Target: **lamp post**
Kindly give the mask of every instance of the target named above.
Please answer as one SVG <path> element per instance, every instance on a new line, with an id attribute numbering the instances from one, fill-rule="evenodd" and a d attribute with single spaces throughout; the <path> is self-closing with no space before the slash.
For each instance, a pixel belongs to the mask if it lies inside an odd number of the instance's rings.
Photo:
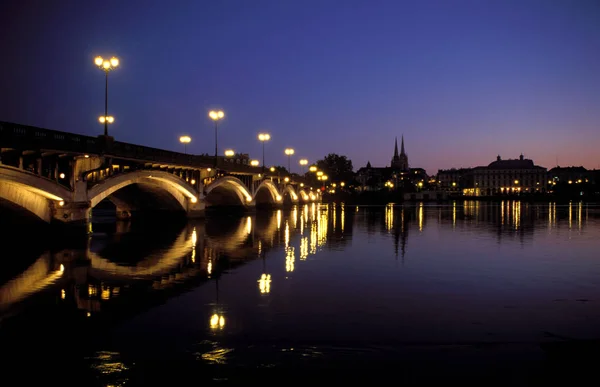
<path id="1" fill-rule="evenodd" d="M 225 150 L 224 155 L 227 157 L 233 157 L 235 154 L 234 150 L 230 149 L 226 149 L 228 150 Z"/>
<path id="2" fill-rule="evenodd" d="M 295 154 L 294 153 L 294 149 L 290 148 L 286 148 L 284 152 L 288 157 L 288 173 L 291 174 L 291 155 Z"/>
<path id="3" fill-rule="evenodd" d="M 217 144 L 217 135 L 218 121 L 224 118 L 224 112 L 220 110 L 216 111 L 212 109 L 209 113 L 209 117 L 215 122 L 215 158 L 214 163 L 215 169 L 217 166 L 217 159 L 218 155 Z"/>
<path id="4" fill-rule="evenodd" d="M 110 60 L 104 59 L 100 56 L 97 56 L 94 61 L 95 65 L 103 71 L 105 72 L 105 106 L 104 119 L 99 121 L 104 124 L 104 136 L 108 136 L 108 123 L 112 123 L 115 119 L 109 116 L 108 115 L 108 75 L 109 71 L 113 70 L 119 66 L 119 59 L 113 56 Z M 111 118 L 111 120 L 108 119 Z"/>
<path id="5" fill-rule="evenodd" d="M 302 173 L 304 173 L 304 165 L 305 167 L 308 163 L 308 160 L 306 159 L 301 159 L 300 158 L 299 163 L 302 167 Z"/>
<path id="6" fill-rule="evenodd" d="M 259 141 L 263 142 L 262 143 L 262 158 L 263 172 L 264 174 L 265 164 L 265 157 L 264 148 L 265 142 L 270 140 L 270 134 L 266 133 L 259 133 L 258 136 Z"/>
<path id="7" fill-rule="evenodd" d="M 106 128 L 107 123 L 108 124 L 112 124 L 114 121 L 114 117 L 112 116 L 100 116 L 99 118 L 99 122 L 104 124 Z M 105 128 L 105 132 L 106 134 L 106 130 Z"/>
<path id="8" fill-rule="evenodd" d="M 184 154 L 187 154 L 187 144 L 191 142 L 191 137 L 186 135 L 185 136 L 181 136 L 179 139 L 180 142 L 184 144 Z"/>

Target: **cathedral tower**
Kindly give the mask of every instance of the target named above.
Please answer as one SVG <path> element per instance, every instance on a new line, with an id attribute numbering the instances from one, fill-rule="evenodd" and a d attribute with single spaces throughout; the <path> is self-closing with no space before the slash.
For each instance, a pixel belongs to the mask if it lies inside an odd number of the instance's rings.
<path id="1" fill-rule="evenodd" d="M 397 139 L 396 137 L 395 142 L 394 155 L 391 161 L 391 168 L 399 170 L 405 171 L 409 169 L 408 158 L 405 152 L 403 134 L 402 136 L 401 145 L 401 150 L 399 155 L 398 153 Z"/>

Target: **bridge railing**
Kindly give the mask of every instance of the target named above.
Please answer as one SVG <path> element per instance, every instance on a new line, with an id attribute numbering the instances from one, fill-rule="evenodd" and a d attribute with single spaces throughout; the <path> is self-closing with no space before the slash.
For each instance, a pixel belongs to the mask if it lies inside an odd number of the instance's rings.
<path id="1" fill-rule="evenodd" d="M 39 150 L 43 149 L 86 154 L 103 154 L 116 157 L 133 159 L 143 162 L 151 162 L 167 164 L 176 164 L 193 168 L 210 168 L 215 166 L 214 156 L 198 155 L 187 154 L 112 140 L 103 136 L 93 137 L 14 123 L 0 121 L 0 146 L 6 148 L 12 148 L 24 150 Z M 229 162 L 226 157 L 220 155 L 217 159 L 217 168 L 238 173 L 257 174 L 263 170 L 259 167 Z"/>
<path id="2" fill-rule="evenodd" d="M 66 151 L 82 153 L 99 153 L 99 144 L 98 139 L 94 137 L 64 132 L 7 122 L 0 122 L 0 146 L 9 148 L 34 149 L 46 149 Z"/>

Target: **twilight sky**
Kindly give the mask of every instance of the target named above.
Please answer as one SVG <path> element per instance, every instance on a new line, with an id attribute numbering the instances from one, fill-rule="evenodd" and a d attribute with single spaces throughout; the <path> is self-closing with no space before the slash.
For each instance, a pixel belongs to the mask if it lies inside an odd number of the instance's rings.
<path id="1" fill-rule="evenodd" d="M 268 131 L 273 138 L 266 146 L 266 164 L 288 165 L 284 147 L 296 148 L 292 170 L 297 171 L 300 156 L 314 161 L 332 152 L 348 156 L 357 170 L 369 160 L 375 166 L 389 165 L 395 136 L 404 136 L 411 167 L 424 167 L 431 175 L 441 168 L 487 165 L 499 154 L 504 158 L 516 158 L 521 153 L 546 167 L 577 165 L 600 169 L 600 3 L 595 0 L 319 0 L 170 0 L 85 1 L 9 0 L 0 4 L 0 120 L 92 135 L 103 133 L 97 117 L 104 112 L 104 74 L 93 65 L 95 55 L 120 57 L 121 67 L 109 75 L 109 111 L 117 120 L 108 130 L 117 140 L 182 151 L 178 136 L 188 133 L 193 139 L 187 150 L 193 153 L 214 153 L 214 129 L 206 113 L 213 107 L 223 108 L 227 116 L 219 128 L 219 152 L 228 147 L 261 159 L 261 146 L 256 137 L 260 131 Z"/>

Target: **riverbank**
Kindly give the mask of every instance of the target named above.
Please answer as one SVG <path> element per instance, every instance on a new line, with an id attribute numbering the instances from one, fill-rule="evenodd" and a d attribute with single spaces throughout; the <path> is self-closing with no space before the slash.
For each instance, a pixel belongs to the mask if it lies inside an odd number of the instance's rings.
<path id="1" fill-rule="evenodd" d="M 383 205 L 391 203 L 418 203 L 422 202 L 441 203 L 449 203 L 457 201 L 472 201 L 487 202 L 518 201 L 534 203 L 549 203 L 566 204 L 573 202 L 600 203 L 600 195 L 589 196 L 571 195 L 567 196 L 563 195 L 543 194 L 545 195 L 509 195 L 487 196 L 475 196 L 449 195 L 442 199 L 435 198 L 427 199 L 422 199 L 416 198 L 407 200 L 402 192 L 364 192 L 355 194 L 330 194 L 324 193 L 322 199 L 323 203 L 338 203 L 342 202 L 346 204 L 359 205 Z"/>

